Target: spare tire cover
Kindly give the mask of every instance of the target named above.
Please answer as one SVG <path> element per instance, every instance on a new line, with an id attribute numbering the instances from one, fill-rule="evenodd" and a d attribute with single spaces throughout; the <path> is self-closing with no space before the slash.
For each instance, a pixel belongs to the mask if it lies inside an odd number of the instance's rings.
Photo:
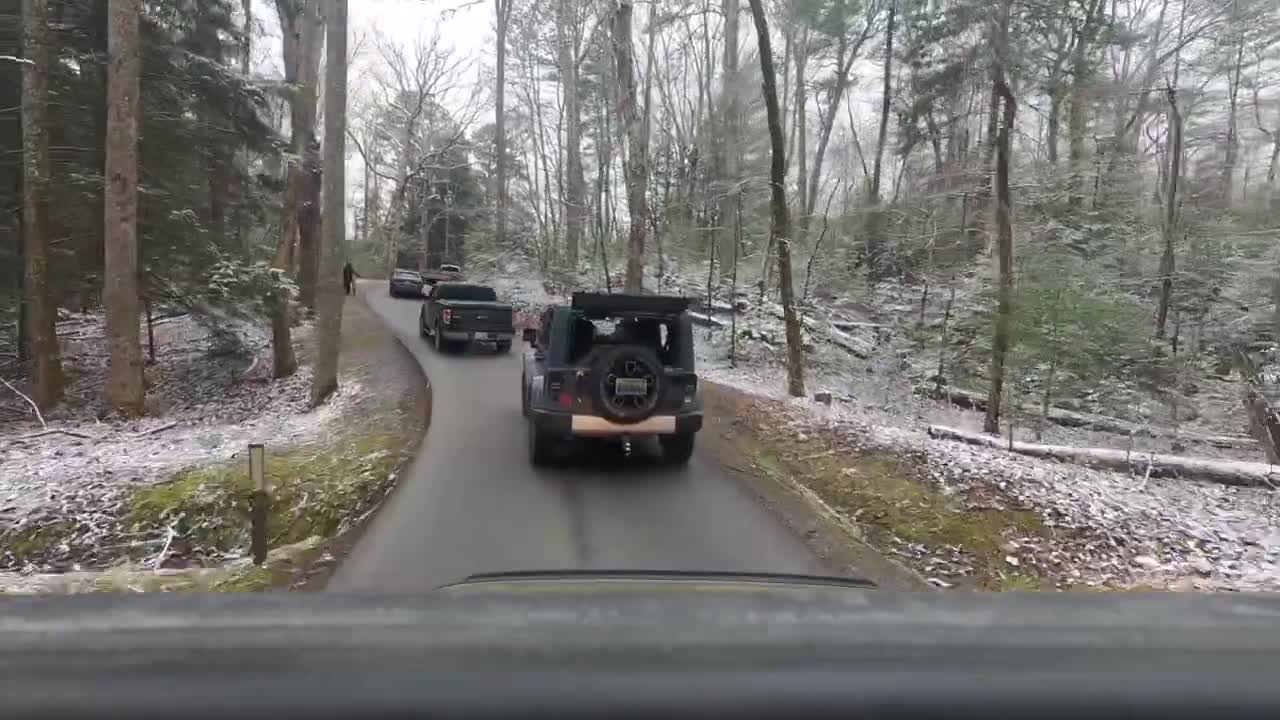
<path id="1" fill-rule="evenodd" d="M 663 382 L 662 363 L 656 353 L 646 347 L 635 345 L 623 345 L 603 350 L 591 364 L 592 393 L 595 404 L 602 416 L 614 422 L 628 424 L 640 422 L 648 418 L 656 411 L 664 389 Z"/>

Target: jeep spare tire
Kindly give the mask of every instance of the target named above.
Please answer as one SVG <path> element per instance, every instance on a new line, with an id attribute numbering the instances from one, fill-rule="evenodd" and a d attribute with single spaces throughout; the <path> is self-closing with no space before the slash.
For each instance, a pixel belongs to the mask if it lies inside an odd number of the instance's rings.
<path id="1" fill-rule="evenodd" d="M 663 392 L 663 365 L 656 353 L 643 346 L 633 345 L 624 345 L 603 350 L 591 363 L 592 393 L 595 404 L 602 416 L 611 421 L 622 424 L 638 423 L 650 417 L 657 408 Z"/>

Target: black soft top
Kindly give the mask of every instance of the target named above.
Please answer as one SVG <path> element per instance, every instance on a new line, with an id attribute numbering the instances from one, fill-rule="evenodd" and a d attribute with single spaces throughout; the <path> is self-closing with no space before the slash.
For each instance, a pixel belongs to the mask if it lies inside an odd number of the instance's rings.
<path id="1" fill-rule="evenodd" d="M 571 307 L 589 318 L 599 318 L 629 316 L 669 317 L 676 316 L 686 311 L 692 301 L 688 298 L 673 296 L 593 293 L 595 292 L 575 292 L 572 297 Z"/>

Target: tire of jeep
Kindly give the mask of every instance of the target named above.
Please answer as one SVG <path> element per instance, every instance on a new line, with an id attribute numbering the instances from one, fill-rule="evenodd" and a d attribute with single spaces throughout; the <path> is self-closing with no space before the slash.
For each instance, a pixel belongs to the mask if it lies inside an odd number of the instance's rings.
<path id="1" fill-rule="evenodd" d="M 501 341 L 496 343 L 495 349 L 497 354 L 506 354 L 510 352 L 512 345 L 512 343 L 508 341 Z"/>
<path id="2" fill-rule="evenodd" d="M 538 428 L 533 422 L 528 422 L 528 449 L 530 462 L 536 467 L 545 467 L 554 463 L 556 451 L 554 437 Z"/>
<path id="3" fill-rule="evenodd" d="M 433 338 L 434 350 L 438 353 L 444 354 L 446 347 L 446 343 L 443 339 L 439 331 L 432 333 Z"/>
<path id="4" fill-rule="evenodd" d="M 683 433 L 672 435 L 659 435 L 658 440 L 663 452 L 663 457 L 666 462 L 673 465 L 682 466 L 688 463 L 692 455 L 695 443 L 695 433 Z"/>
<path id="5" fill-rule="evenodd" d="M 653 415 L 665 390 L 663 381 L 661 361 L 653 351 L 639 345 L 624 345 L 604 350 L 591 364 L 591 376 L 594 382 L 591 390 L 596 407 L 605 418 L 618 424 L 631 424 L 640 422 Z M 614 390 L 618 379 L 643 379 L 647 381 L 646 393 L 643 397 L 637 396 L 619 397 Z"/>

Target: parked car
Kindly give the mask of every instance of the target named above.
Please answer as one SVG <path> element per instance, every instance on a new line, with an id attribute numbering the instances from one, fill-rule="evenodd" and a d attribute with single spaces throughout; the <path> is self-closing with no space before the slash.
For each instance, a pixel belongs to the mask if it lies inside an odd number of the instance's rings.
<path id="1" fill-rule="evenodd" d="M 461 282 L 463 278 L 461 267 L 455 264 L 441 264 L 437 269 L 424 272 L 422 276 L 423 282 L 427 285 L 433 285 L 439 282 Z"/>
<path id="2" fill-rule="evenodd" d="M 533 346 L 525 353 L 522 387 L 522 406 L 528 425 L 530 461 L 539 466 L 553 461 L 570 440 L 578 437 L 619 438 L 627 447 L 633 439 L 656 437 L 669 463 L 686 464 L 693 453 L 695 434 L 701 429 L 703 416 L 695 366 L 692 321 L 688 313 L 689 299 L 677 297 L 586 293 L 575 293 L 569 306 L 552 306 L 544 312 L 538 329 L 528 328 L 521 333 Z"/>
<path id="3" fill-rule="evenodd" d="M 492 343 L 500 354 L 510 351 L 514 334 L 513 309 L 510 304 L 499 302 L 493 288 L 481 285 L 442 282 L 431 287 L 420 311 L 420 334 L 425 338 L 431 338 L 437 351 L 443 351 L 468 346 L 474 343 Z"/>
<path id="4" fill-rule="evenodd" d="M 389 283 L 389 294 L 393 297 L 414 297 L 421 298 L 423 294 L 423 278 L 417 271 L 404 269 L 396 269 L 391 276 Z"/>

